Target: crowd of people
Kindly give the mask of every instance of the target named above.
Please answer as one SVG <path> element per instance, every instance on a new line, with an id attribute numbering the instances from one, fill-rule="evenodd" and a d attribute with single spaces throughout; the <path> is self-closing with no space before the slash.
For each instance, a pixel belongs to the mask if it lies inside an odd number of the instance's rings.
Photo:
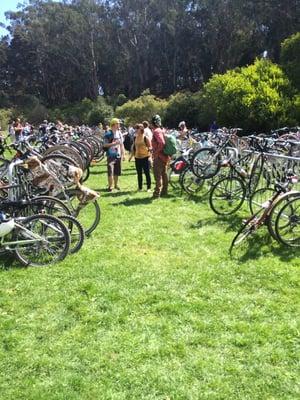
<path id="1" fill-rule="evenodd" d="M 125 129 L 119 118 L 113 118 L 109 125 L 100 125 L 92 129 L 85 126 L 72 126 L 64 124 L 60 121 L 52 123 L 45 120 L 39 126 L 35 127 L 27 122 L 24 123 L 18 118 L 9 125 L 9 135 L 12 142 L 18 142 L 31 135 L 37 132 L 39 137 L 44 137 L 55 133 L 60 136 L 63 140 L 69 140 L 80 136 L 85 129 L 90 130 L 90 134 L 96 134 L 103 137 L 103 147 L 105 151 L 107 160 L 108 191 L 120 190 L 119 181 L 122 171 L 122 163 L 125 159 L 126 149 L 129 153 L 129 162 L 134 158 L 137 176 L 137 190 L 142 192 L 144 177 L 146 182 L 146 190 L 149 192 L 153 191 L 152 199 L 157 199 L 168 195 L 168 181 L 167 170 L 170 159 L 170 155 L 165 153 L 165 147 L 166 131 L 163 127 L 160 115 L 153 115 L 151 122 L 145 121 L 127 129 Z M 181 121 L 178 126 L 177 133 L 177 143 L 185 148 L 185 143 L 191 139 L 185 121 Z M 211 132 L 218 128 L 215 120 L 210 127 Z M 154 186 L 153 183 L 152 174 L 154 178 Z"/>
<path id="2" fill-rule="evenodd" d="M 122 134 L 120 127 L 120 120 L 116 118 L 112 119 L 110 127 L 106 132 L 104 136 L 104 147 L 107 157 L 108 189 L 110 192 L 114 190 L 121 190 L 118 184 L 122 169 L 122 161 L 125 160 L 125 148 L 124 144 L 127 142 L 131 144 L 127 149 L 130 153 L 129 162 L 134 157 L 137 175 L 138 191 L 143 191 L 143 176 L 145 176 L 146 182 L 146 190 L 150 193 L 152 184 L 151 169 L 153 173 L 154 179 L 153 199 L 157 199 L 168 195 L 168 182 L 167 169 L 171 156 L 165 152 L 166 136 L 166 131 L 162 126 L 162 122 L 159 115 L 154 115 L 150 123 L 147 121 L 137 124 L 134 128 L 129 129 L 125 137 Z M 188 140 L 188 130 L 184 121 L 179 123 L 177 141 L 183 141 Z"/>
<path id="3" fill-rule="evenodd" d="M 27 122 L 22 122 L 20 118 L 18 118 L 11 122 L 8 127 L 8 132 L 11 142 L 19 142 L 25 139 L 34 134 L 39 137 L 43 137 L 47 135 L 57 134 L 64 140 L 70 140 L 79 136 L 85 131 L 91 129 L 85 125 L 77 126 L 73 126 L 65 124 L 58 120 L 54 123 L 44 120 L 40 125 L 36 126 Z"/>

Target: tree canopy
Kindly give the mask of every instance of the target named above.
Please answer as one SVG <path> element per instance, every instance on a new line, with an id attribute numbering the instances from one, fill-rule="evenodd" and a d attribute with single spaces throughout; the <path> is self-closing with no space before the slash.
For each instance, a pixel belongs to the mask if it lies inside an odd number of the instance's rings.
<path id="1" fill-rule="evenodd" d="M 156 96 L 166 97 L 179 90 L 197 91 L 214 74 L 221 74 L 232 68 L 244 66 L 251 63 L 265 50 L 275 62 L 279 62 L 281 41 L 299 30 L 300 10 L 299 0 L 154 0 L 65 0 L 59 3 L 49 0 L 29 0 L 15 12 L 7 12 L 9 35 L 0 40 L 0 107 L 20 102 L 24 96 L 34 96 L 47 106 L 77 102 L 87 98 L 95 100 L 102 89 L 107 97 L 122 93 L 125 98 L 135 98 L 147 88 Z M 289 60 L 288 51 L 285 45 L 283 59 Z"/>

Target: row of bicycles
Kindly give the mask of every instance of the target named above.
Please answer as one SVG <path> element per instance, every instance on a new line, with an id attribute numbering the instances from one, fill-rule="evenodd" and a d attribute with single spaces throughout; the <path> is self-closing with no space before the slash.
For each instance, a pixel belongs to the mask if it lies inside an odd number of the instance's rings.
<path id="1" fill-rule="evenodd" d="M 169 171 L 169 181 L 174 188 L 178 188 L 190 195 L 208 197 L 209 204 L 214 213 L 221 216 L 229 216 L 235 214 L 245 203 L 249 208 L 251 214 L 249 218 L 245 219 L 233 240 L 230 247 L 231 252 L 254 233 L 262 226 L 266 225 L 272 238 L 289 247 L 300 247 L 300 189 L 298 183 L 300 160 L 300 128 L 294 128 L 287 132 L 274 132 L 271 136 L 261 135 L 253 135 L 246 137 L 239 137 L 238 130 L 219 131 L 213 134 L 197 134 L 171 163 Z"/>
<path id="2" fill-rule="evenodd" d="M 25 266 L 45 266 L 64 259 L 68 255 L 78 252 L 81 248 L 86 237 L 91 235 L 100 223 L 101 212 L 97 193 L 83 185 L 89 175 L 89 169 L 92 161 L 103 158 L 102 139 L 92 134 L 74 141 L 54 143 L 49 140 L 34 140 L 30 136 L 17 143 L 9 144 L 3 140 L 1 145 L 0 170 L 0 253 L 10 252 Z"/>

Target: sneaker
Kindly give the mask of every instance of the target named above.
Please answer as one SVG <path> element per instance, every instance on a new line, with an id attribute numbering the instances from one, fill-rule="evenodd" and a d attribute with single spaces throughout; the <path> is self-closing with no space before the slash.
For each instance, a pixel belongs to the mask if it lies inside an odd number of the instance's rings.
<path id="1" fill-rule="evenodd" d="M 108 190 L 108 192 L 112 192 L 113 190 L 114 189 L 109 187 Z"/>
<path id="2" fill-rule="evenodd" d="M 120 187 L 119 186 L 115 186 L 115 189 L 119 191 L 120 189 Z"/>

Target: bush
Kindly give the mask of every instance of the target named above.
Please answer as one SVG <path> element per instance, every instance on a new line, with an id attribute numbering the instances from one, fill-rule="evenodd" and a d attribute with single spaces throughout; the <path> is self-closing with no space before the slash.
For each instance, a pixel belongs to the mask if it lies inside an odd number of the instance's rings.
<path id="1" fill-rule="evenodd" d="M 153 115 L 158 114 L 164 119 L 164 116 L 167 104 L 168 101 L 157 98 L 149 93 L 149 91 L 144 91 L 140 97 L 134 100 L 130 100 L 121 106 L 117 107 L 116 111 L 116 115 L 120 118 L 125 119 L 125 123 L 128 125 L 133 125 L 144 120 L 148 120 L 150 121 Z"/>
<path id="2" fill-rule="evenodd" d="M 169 97 L 165 112 L 165 125 L 169 127 L 177 128 L 180 121 L 184 120 L 189 127 L 195 127 L 198 123 L 198 117 L 200 104 L 200 92 L 195 93 L 185 92 L 179 92 Z"/>
<path id="3" fill-rule="evenodd" d="M 80 102 L 73 104 L 68 104 L 68 105 L 53 109 L 50 112 L 50 118 L 52 121 L 59 120 L 75 125 L 80 124 L 93 125 L 97 125 L 101 122 L 102 123 L 106 123 L 112 117 L 113 113 L 112 107 L 108 105 L 103 97 L 98 97 L 96 101 L 93 101 L 89 99 L 85 99 Z"/>
<path id="4" fill-rule="evenodd" d="M 229 127 L 238 126 L 243 128 L 247 131 L 265 131 L 285 125 L 292 124 L 295 122 L 292 117 L 292 112 L 293 106 L 291 85 L 286 77 L 280 67 L 267 60 L 258 60 L 252 65 L 243 68 L 230 71 L 223 75 L 214 75 L 205 86 L 201 97 L 202 105 L 202 109 L 199 118 L 199 124 L 209 124 L 212 119 L 216 118 L 219 124 Z"/>
<path id="5" fill-rule="evenodd" d="M 31 112 L 27 113 L 26 118 L 30 123 L 35 124 L 40 124 L 41 122 L 49 117 L 49 113 L 46 107 L 41 104 L 37 104 L 33 109 Z"/>
<path id="6" fill-rule="evenodd" d="M 10 109 L 0 109 L 0 130 L 3 131 L 7 131 L 8 125 L 12 117 L 12 110 Z"/>
<path id="7" fill-rule="evenodd" d="M 285 40 L 281 46 L 281 52 L 280 59 L 282 67 L 284 71 L 290 80 L 295 89 L 300 92 L 300 31 Z"/>

